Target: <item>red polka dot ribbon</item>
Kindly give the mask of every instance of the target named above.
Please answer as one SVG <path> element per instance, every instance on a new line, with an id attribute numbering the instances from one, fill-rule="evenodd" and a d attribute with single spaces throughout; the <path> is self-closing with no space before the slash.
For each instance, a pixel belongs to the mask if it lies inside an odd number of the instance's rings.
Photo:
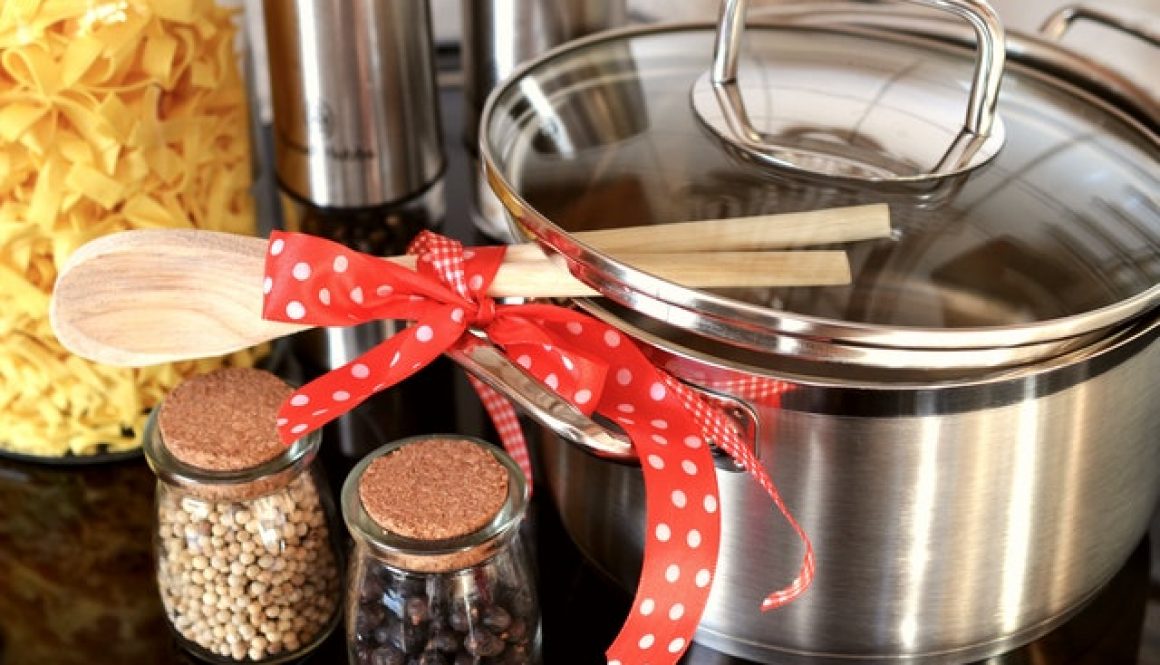
<path id="1" fill-rule="evenodd" d="M 419 257 L 415 271 L 310 235 L 274 232 L 267 255 L 263 315 L 266 319 L 327 326 L 347 326 L 378 319 L 408 320 L 414 323 L 357 359 L 322 376 L 296 391 L 280 408 L 278 426 L 281 438 L 288 443 L 340 416 L 376 392 L 400 382 L 461 341 L 470 327 L 481 331 L 527 372 L 586 414 L 598 413 L 619 425 L 628 434 L 641 461 L 646 492 L 647 533 L 641 578 L 630 616 L 607 653 L 609 663 L 675 663 L 686 650 L 705 607 L 715 571 L 720 535 L 719 501 L 710 441 L 734 457 L 767 491 L 807 545 L 802 569 L 794 583 L 764 600 L 763 610 L 779 606 L 802 594 L 813 577 L 813 555 L 804 534 L 786 510 L 766 472 L 747 449 L 727 415 L 698 394 L 652 364 L 634 342 L 613 327 L 571 309 L 541 304 L 497 305 L 485 294 L 503 258 L 504 247 L 463 248 L 457 241 L 424 231 L 408 250 Z M 511 402 L 478 381 L 473 381 L 506 446 L 530 477 L 525 444 Z"/>

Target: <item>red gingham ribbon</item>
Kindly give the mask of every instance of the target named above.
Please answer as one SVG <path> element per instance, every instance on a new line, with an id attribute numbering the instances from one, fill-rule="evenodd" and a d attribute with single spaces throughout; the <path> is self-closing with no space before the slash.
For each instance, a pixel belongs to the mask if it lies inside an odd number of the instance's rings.
<path id="1" fill-rule="evenodd" d="M 532 485 L 533 473 L 526 443 L 516 411 L 508 399 L 468 372 L 467 378 L 478 395 L 496 430 L 504 447 Z"/>
<path id="2" fill-rule="evenodd" d="M 408 251 L 418 256 L 416 272 L 306 234 L 273 233 L 266 262 L 264 318 L 329 326 L 346 326 L 377 319 L 403 319 L 415 322 L 361 357 L 309 383 L 286 400 L 279 413 L 278 429 L 287 443 L 345 413 L 374 393 L 405 379 L 462 339 L 469 326 L 480 329 L 519 365 L 586 415 L 596 412 L 617 423 L 628 434 L 641 461 L 645 484 L 647 533 L 641 577 L 631 614 L 607 654 L 610 663 L 675 663 L 688 646 L 706 604 L 716 565 L 720 534 L 719 499 L 709 440 L 730 454 L 760 482 L 805 541 L 805 535 L 789 515 L 764 470 L 746 449 L 729 420 L 719 409 L 650 362 L 632 340 L 607 324 L 569 309 L 541 304 L 497 306 L 485 293 L 503 259 L 504 247 L 463 248 L 457 241 L 424 231 Z M 511 404 L 489 388 L 473 380 L 506 445 L 530 478 L 526 447 Z M 813 556 L 809 543 L 802 571 L 791 586 L 766 598 L 763 610 L 781 605 L 803 593 L 813 576 Z"/>

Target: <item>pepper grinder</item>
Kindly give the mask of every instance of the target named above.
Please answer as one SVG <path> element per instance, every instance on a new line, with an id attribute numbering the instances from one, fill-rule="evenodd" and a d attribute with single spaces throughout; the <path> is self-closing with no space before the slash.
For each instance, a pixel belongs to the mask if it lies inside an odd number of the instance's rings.
<path id="1" fill-rule="evenodd" d="M 341 0 L 277 0 L 264 2 L 272 99 L 275 173 L 282 193 L 284 227 L 330 239 L 357 250 L 383 256 L 401 254 L 418 231 L 441 225 L 445 212 L 443 181 L 445 163 L 436 85 L 430 9 L 427 1 Z M 367 401 L 376 403 L 374 423 L 382 428 L 372 437 L 351 418 L 338 422 L 340 444 L 352 458 L 379 445 L 371 439 L 387 439 L 447 427 L 445 409 L 436 422 L 424 422 L 423 402 L 430 402 L 434 392 L 451 391 L 451 368 L 437 363 L 400 386 Z M 384 321 L 343 328 L 321 328 L 299 334 L 293 343 L 307 379 L 348 363 L 403 327 L 401 322 Z"/>

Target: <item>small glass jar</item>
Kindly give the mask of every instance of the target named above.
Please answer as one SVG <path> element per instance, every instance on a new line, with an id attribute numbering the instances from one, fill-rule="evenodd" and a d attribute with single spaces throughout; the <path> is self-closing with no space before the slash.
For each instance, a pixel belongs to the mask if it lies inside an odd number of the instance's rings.
<path id="1" fill-rule="evenodd" d="M 457 665 L 480 663 L 515 665 L 540 662 L 540 613 L 529 556 L 520 535 L 528 500 L 528 486 L 518 466 L 501 450 L 475 438 L 453 435 L 409 437 L 380 448 L 363 459 L 346 478 L 341 497 L 344 519 L 356 543 L 347 577 L 346 602 L 348 662 L 359 665 L 434 664 Z M 394 469 L 377 468 L 392 457 L 423 451 L 416 464 L 396 464 Z M 460 465 L 453 458 L 464 452 L 476 452 L 476 458 Z M 460 519 L 465 506 L 479 518 L 473 523 Z M 434 443 L 458 449 L 434 450 Z M 502 474 L 503 485 L 494 482 L 496 473 Z M 383 503 L 392 514 L 383 517 Z"/>
<path id="2" fill-rule="evenodd" d="M 337 515 L 317 457 L 321 436 L 315 431 L 287 447 L 281 445 L 255 465 L 241 465 L 237 461 L 255 452 L 239 447 L 252 443 L 254 434 L 275 438 L 276 407 L 289 390 L 270 395 L 268 388 L 286 384 L 261 370 L 234 368 L 200 376 L 183 383 L 156 408 L 147 422 L 143 446 L 147 461 L 157 476 L 155 549 L 158 585 L 167 619 L 182 646 L 203 660 L 215 663 L 279 663 L 298 658 L 318 645 L 334 630 L 340 616 L 342 562 L 334 525 Z M 182 408 L 176 415 L 166 410 L 178 399 Z M 202 455 L 190 464 L 189 446 Z M 205 468 L 236 465 L 243 468 Z"/>

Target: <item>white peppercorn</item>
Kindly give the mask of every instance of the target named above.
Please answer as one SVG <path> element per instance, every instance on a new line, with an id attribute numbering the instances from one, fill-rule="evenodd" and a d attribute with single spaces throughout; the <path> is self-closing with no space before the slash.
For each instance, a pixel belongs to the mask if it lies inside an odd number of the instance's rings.
<path id="1" fill-rule="evenodd" d="M 263 497 L 247 503 L 219 502 L 203 514 L 212 527 L 233 525 L 222 534 L 223 547 L 205 550 L 189 547 L 189 541 L 169 526 L 186 519 L 197 525 L 199 517 L 184 510 L 188 502 L 169 500 L 159 504 L 160 540 L 159 578 L 163 592 L 163 604 L 174 626 L 184 638 L 213 653 L 234 659 L 260 661 L 283 651 L 295 651 L 300 645 L 314 643 L 320 632 L 331 623 L 339 603 L 339 570 L 324 520 L 319 527 L 309 527 L 305 521 L 322 510 L 316 502 L 312 510 L 297 509 L 285 515 L 288 526 L 307 526 L 299 545 L 284 543 L 274 551 L 257 556 L 244 550 L 234 561 L 228 561 L 224 550 L 237 545 L 246 525 L 255 523 L 260 534 L 263 520 L 270 521 L 270 505 L 278 502 Z M 312 555 L 309 582 L 297 560 L 308 546 Z M 290 486 L 310 481 L 304 476 Z M 295 623 L 293 617 L 306 617 L 306 621 Z M 276 527 L 280 541 L 284 529 Z M 308 612 L 315 606 L 323 611 Z"/>
<path id="2" fill-rule="evenodd" d="M 278 406 L 290 391 L 281 381 L 259 370 L 230 370 L 197 377 L 176 389 L 151 416 L 145 438 L 145 455 L 159 478 L 157 498 L 157 573 L 162 603 L 171 625 L 187 647 L 203 658 L 242 662 L 280 660 L 316 646 L 337 624 L 340 607 L 340 563 L 333 530 L 334 509 L 320 491 L 321 476 L 314 462 L 319 440 L 315 434 L 286 447 L 276 438 L 274 423 Z"/>

